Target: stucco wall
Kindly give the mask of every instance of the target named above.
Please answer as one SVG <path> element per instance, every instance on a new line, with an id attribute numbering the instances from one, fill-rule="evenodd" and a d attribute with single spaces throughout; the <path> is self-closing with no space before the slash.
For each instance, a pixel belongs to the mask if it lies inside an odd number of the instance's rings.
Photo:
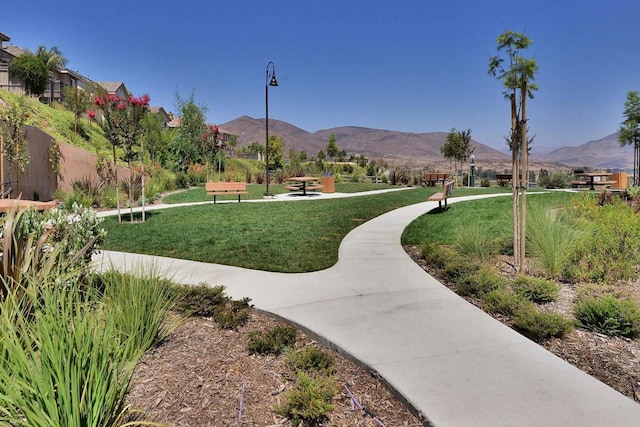
<path id="1" fill-rule="evenodd" d="M 56 190 L 67 191 L 71 190 L 74 182 L 87 177 L 98 182 L 100 178 L 97 172 L 95 155 L 77 147 L 64 143 L 60 143 L 60 161 L 59 174 L 55 173 L 50 163 L 49 148 L 53 140 L 51 136 L 37 128 L 25 125 L 30 160 L 25 173 L 18 173 L 15 167 L 10 167 L 6 161 L 2 181 L 12 188 L 12 197 L 20 197 L 26 200 L 36 200 L 48 201 L 54 198 Z M 118 166 L 118 177 L 120 182 L 127 177 L 126 168 Z"/>

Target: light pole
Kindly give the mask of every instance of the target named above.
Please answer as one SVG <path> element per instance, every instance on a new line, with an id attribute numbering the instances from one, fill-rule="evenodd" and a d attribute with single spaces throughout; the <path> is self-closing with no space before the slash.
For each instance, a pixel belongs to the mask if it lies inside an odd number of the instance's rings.
<path id="1" fill-rule="evenodd" d="M 266 127 L 265 125 L 266 132 L 265 157 L 266 179 L 266 191 L 264 194 L 265 197 L 271 197 L 271 194 L 269 192 L 269 142 L 268 119 L 268 90 L 269 86 L 278 86 L 275 73 L 275 68 L 274 64 L 271 60 L 267 65 L 266 69 L 265 90 L 265 106 L 266 114 L 265 112 L 266 119 L 265 117 Z M 271 74 L 269 71 L 269 66 L 271 66 Z"/>

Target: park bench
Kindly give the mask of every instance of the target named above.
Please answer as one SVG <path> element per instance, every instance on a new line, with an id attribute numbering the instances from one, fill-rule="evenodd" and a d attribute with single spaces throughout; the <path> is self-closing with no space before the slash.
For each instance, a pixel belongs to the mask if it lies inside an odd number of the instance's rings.
<path id="1" fill-rule="evenodd" d="M 214 205 L 216 202 L 216 196 L 221 195 L 238 195 L 238 202 L 240 202 L 240 195 L 244 194 L 248 194 L 246 186 L 246 182 L 206 182 L 205 187 L 207 195 L 212 195 L 214 198 Z"/>
<path id="2" fill-rule="evenodd" d="M 442 202 L 444 201 L 445 210 L 447 207 L 447 200 L 450 196 L 453 191 L 454 185 L 454 181 L 445 181 L 442 192 L 438 192 L 432 195 L 427 199 L 430 201 L 438 201 L 440 210 L 442 208 Z"/>

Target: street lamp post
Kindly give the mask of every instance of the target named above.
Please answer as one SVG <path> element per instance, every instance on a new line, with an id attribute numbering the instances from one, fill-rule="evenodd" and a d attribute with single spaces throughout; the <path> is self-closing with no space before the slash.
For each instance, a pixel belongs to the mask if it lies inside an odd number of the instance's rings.
<path id="1" fill-rule="evenodd" d="M 275 73 L 275 68 L 274 64 L 271 60 L 267 65 L 266 69 L 265 90 L 265 119 L 266 125 L 265 127 L 266 131 L 265 158 L 266 180 L 266 191 L 264 194 L 265 197 L 269 197 L 273 196 L 269 192 L 269 150 L 268 111 L 268 90 L 269 86 L 278 86 Z M 271 74 L 269 71 L 269 66 L 271 66 Z"/>

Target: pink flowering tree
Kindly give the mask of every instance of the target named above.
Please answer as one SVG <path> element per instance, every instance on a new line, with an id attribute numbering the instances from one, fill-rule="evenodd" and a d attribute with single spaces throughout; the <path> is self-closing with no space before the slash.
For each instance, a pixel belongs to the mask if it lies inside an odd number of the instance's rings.
<path id="1" fill-rule="evenodd" d="M 218 178 L 220 181 L 221 170 L 220 172 L 221 166 L 224 162 L 224 149 L 226 145 L 225 139 L 221 137 L 218 126 L 216 125 L 207 125 L 207 131 L 201 136 L 201 150 L 206 164 L 207 174 L 207 179 L 210 180 L 210 175 L 213 175 L 214 167 L 217 161 L 218 169 Z"/>
<path id="2" fill-rule="evenodd" d="M 142 124 L 142 119 L 147 112 L 150 98 L 146 94 L 141 97 L 131 96 L 125 100 L 114 94 L 96 96 L 93 101 L 102 114 L 102 119 L 98 121 L 106 137 L 112 145 L 114 183 L 118 186 L 117 169 L 117 160 L 116 151 L 120 148 L 123 152 L 123 160 L 127 162 L 129 173 L 129 200 L 131 221 L 133 221 L 133 206 L 134 202 L 132 164 L 143 151 L 143 147 L 139 147 L 144 131 Z M 119 221 L 121 221 L 120 206 L 118 191 L 116 191 L 116 199 Z"/>

